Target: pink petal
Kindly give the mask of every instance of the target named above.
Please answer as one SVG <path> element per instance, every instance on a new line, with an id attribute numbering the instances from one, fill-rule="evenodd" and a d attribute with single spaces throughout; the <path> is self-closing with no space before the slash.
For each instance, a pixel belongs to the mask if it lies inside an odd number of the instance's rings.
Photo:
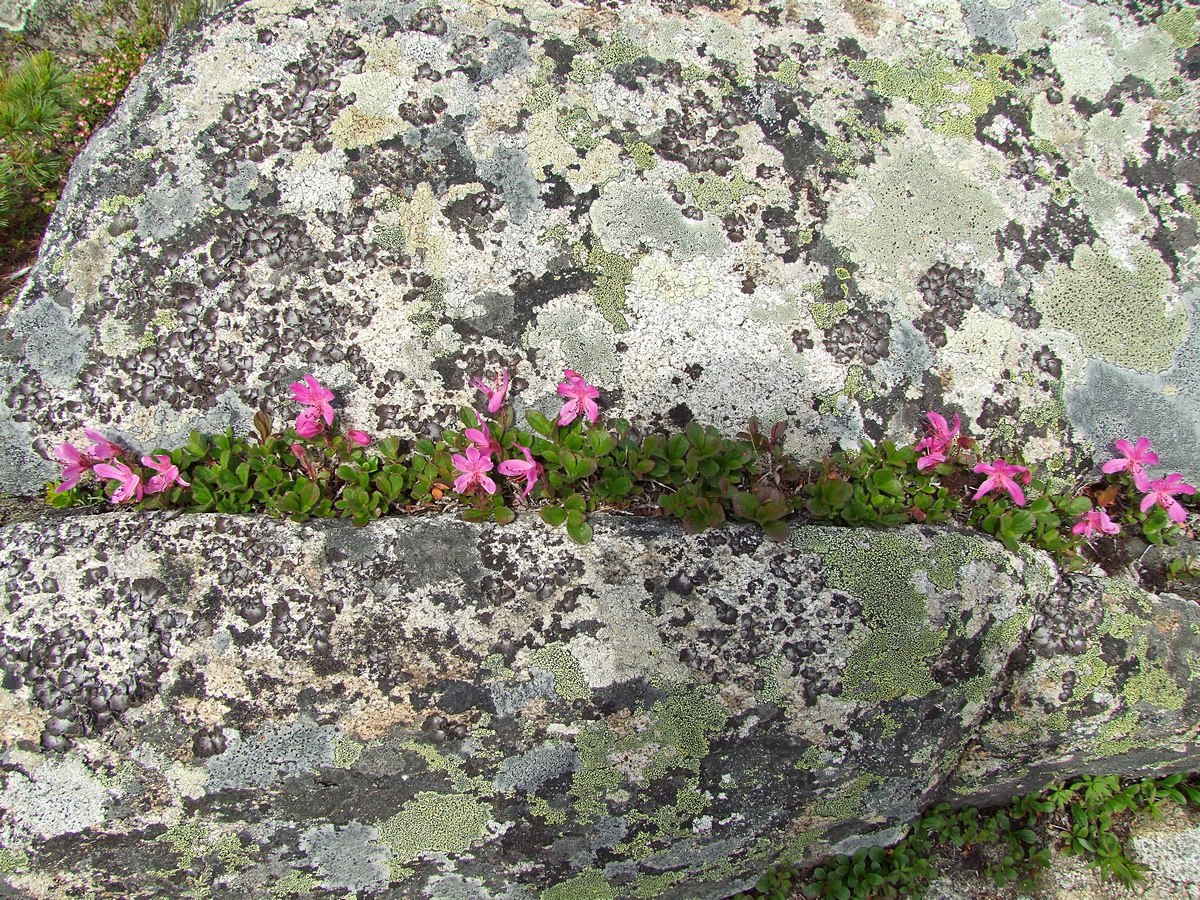
<path id="1" fill-rule="evenodd" d="M 1023 506 L 1025 502 L 1025 496 L 1020 486 L 1015 481 L 1010 480 L 1005 484 L 1005 488 L 1017 506 Z"/>
<path id="2" fill-rule="evenodd" d="M 346 432 L 347 439 L 356 444 L 364 447 L 370 444 L 371 440 L 370 436 L 366 433 L 359 430 L 351 429 Z"/>
<path id="3" fill-rule="evenodd" d="M 574 421 L 578 414 L 578 405 L 577 401 L 573 400 L 564 405 L 560 411 L 557 423 L 560 426 L 565 426 Z"/>
<path id="4" fill-rule="evenodd" d="M 995 475 L 985 480 L 973 496 L 973 500 L 977 501 L 997 487 L 997 481 Z M 975 471 L 980 471 L 977 466 Z"/>
<path id="5" fill-rule="evenodd" d="M 469 474 L 463 474 L 454 480 L 454 487 L 455 491 L 461 494 L 466 493 L 473 482 L 473 476 Z"/>
<path id="6" fill-rule="evenodd" d="M 488 494 L 495 494 L 497 489 L 494 481 L 486 475 L 480 475 L 478 478 L 479 483 Z"/>
<path id="7" fill-rule="evenodd" d="M 1131 464 L 1131 460 L 1127 459 L 1112 459 L 1102 465 L 1102 472 L 1109 474 L 1113 474 L 1127 469 Z"/>
<path id="8" fill-rule="evenodd" d="M 1170 520 L 1177 524 L 1182 524 L 1187 520 L 1187 515 L 1183 506 L 1174 500 L 1169 500 L 1165 507 Z"/>
<path id="9" fill-rule="evenodd" d="M 1140 508 L 1141 512 L 1146 513 L 1157 502 L 1158 498 L 1157 493 L 1147 493 L 1140 503 Z"/>
<path id="10" fill-rule="evenodd" d="M 324 429 L 318 407 L 308 407 L 298 415 L 295 425 L 295 430 L 300 437 L 311 438 L 321 433 Z"/>
<path id="11" fill-rule="evenodd" d="M 590 423 L 596 423 L 599 415 L 598 406 L 594 400 L 590 396 L 586 396 L 582 401 L 585 414 Z"/>

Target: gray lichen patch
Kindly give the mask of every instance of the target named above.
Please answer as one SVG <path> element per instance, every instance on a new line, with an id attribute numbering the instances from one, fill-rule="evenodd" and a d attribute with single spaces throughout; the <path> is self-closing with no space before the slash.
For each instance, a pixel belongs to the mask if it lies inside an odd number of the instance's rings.
<path id="1" fill-rule="evenodd" d="M 77 758 L 57 759 L 51 758 L 46 760 L 28 775 L 18 771 L 9 771 L 5 776 L 3 790 L 0 794 L 0 808 L 4 809 L 9 828 L 5 840 L 39 838 L 44 839 L 83 831 L 107 820 L 115 796 L 111 789 Z"/>
<path id="2" fill-rule="evenodd" d="M 207 775 L 206 790 L 213 791 L 269 788 L 282 779 L 317 771 L 321 766 L 332 766 L 337 729 L 302 720 L 268 726 L 229 745 L 228 749 L 209 763 Z"/>

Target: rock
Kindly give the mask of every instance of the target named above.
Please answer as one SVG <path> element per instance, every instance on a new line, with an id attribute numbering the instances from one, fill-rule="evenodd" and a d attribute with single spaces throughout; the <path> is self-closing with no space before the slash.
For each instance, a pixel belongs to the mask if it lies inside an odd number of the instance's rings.
<path id="1" fill-rule="evenodd" d="M 754 882 L 770 864 L 894 841 L 910 819 L 936 798 L 996 697 L 1010 658 L 1057 579 L 1044 557 L 1014 558 L 993 542 L 957 532 L 912 527 L 894 533 L 798 527 L 789 546 L 764 542 L 753 528 L 732 527 L 690 538 L 665 520 L 596 517 L 594 543 L 579 548 L 532 516 L 505 527 L 480 527 L 445 518 L 382 520 L 358 531 L 340 522 L 298 525 L 265 519 L 120 513 L 4 525 L 0 538 L 7 604 L 0 625 L 4 781 L 0 804 L 11 824 L 3 849 L 28 861 L 9 883 L 67 893 L 80 884 L 123 884 L 126 896 L 170 896 L 179 866 L 214 893 L 255 897 L 274 884 L 363 892 L 363 896 L 614 897 L 649 891 L 666 898 L 722 898 Z M 74 723 L 65 753 L 39 747 L 39 733 L 54 718 Z M 250 601 L 271 612 L 253 625 L 239 611 Z M 686 596 L 667 584 L 683 574 L 692 586 Z M 120 711 L 91 699 L 128 697 Z"/>
<path id="2" fill-rule="evenodd" d="M 1073 577 L 1037 620 L 1024 654 L 1026 663 L 1016 668 L 997 714 L 988 721 L 951 781 L 952 792 L 963 802 L 983 805 L 1039 789 L 1067 774 L 1140 774 L 1196 771 L 1200 766 L 1200 686 L 1195 674 L 1200 655 L 1200 606 L 1170 594 L 1151 595 L 1121 579 Z"/>
<path id="3" fill-rule="evenodd" d="M 1175 186 L 1196 183 L 1196 154 L 1188 134 L 1199 83 L 1173 75 L 1184 53 L 1173 33 L 1129 11 L 1078 3 L 1052 15 L 1033 3 L 1002 10 L 974 0 L 937 17 L 907 0 L 886 13 L 759 5 L 723 10 L 669 0 L 624 4 L 620 12 L 575 0 L 421 4 L 255 0 L 234 5 L 171 41 L 140 73 L 123 104 L 78 159 L 32 276 L 0 336 L 0 490 L 32 496 L 54 472 L 47 450 L 93 423 L 140 451 L 181 443 L 190 429 L 245 431 L 260 406 L 288 415 L 287 384 L 310 371 L 344 398 L 347 420 L 374 434 L 409 437 L 447 423 L 473 394 L 467 380 L 506 364 L 528 385 L 519 402 L 548 409 L 565 366 L 603 387 L 606 407 L 644 426 L 695 419 L 734 434 L 750 417 L 791 422 L 789 450 L 809 458 L 864 437 L 912 440 L 928 407 L 961 413 L 974 433 L 996 428 L 1029 459 L 1071 469 L 1118 437 L 1150 436 L 1166 469 L 1200 477 L 1200 322 L 1195 233 Z M 1002 53 L 976 55 L 978 41 Z"/>

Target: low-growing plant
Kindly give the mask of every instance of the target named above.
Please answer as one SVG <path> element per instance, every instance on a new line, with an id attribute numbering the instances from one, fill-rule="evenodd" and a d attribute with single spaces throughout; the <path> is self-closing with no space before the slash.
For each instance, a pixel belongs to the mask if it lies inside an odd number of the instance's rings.
<path id="1" fill-rule="evenodd" d="M 877 527 L 944 522 L 965 514 L 963 488 L 975 488 L 966 519 L 1014 550 L 1022 543 L 1053 552 L 1072 568 L 1086 563 L 1081 551 L 1089 538 L 1121 531 L 1107 510 L 1148 523 L 1162 513 L 1161 535 L 1179 528 L 1187 518 L 1175 495 L 1187 498 L 1192 489 L 1174 475 L 1152 481 L 1140 466 L 1148 457 L 1109 461 L 1106 482 L 1075 496 L 1053 491 L 1019 463 L 979 461 L 973 454 L 974 442 L 933 412 L 928 436 L 910 447 L 864 441 L 858 450 L 836 452 L 819 464 L 802 465 L 783 451 L 784 424 L 778 423 L 765 433 L 755 420 L 734 439 L 693 421 L 682 432 L 636 435 L 627 420 L 603 418 L 597 402 L 599 391 L 570 369 L 557 391 L 566 401 L 554 419 L 533 408 L 524 414 L 529 429 L 518 426 L 505 370 L 490 384 L 472 382 L 486 398 L 485 409 L 461 408 L 458 427 L 407 446 L 392 438 L 371 447 L 369 435 L 343 426 L 334 409 L 334 394 L 309 374 L 290 388 L 301 410 L 290 427 L 261 411 L 254 419 L 254 436 L 192 434 L 184 447 L 135 458 L 93 430 L 86 452 L 64 443 L 54 451 L 64 467 L 62 482 L 50 486 L 49 501 L 57 506 L 108 500 L 150 508 L 241 513 L 261 511 L 298 521 L 340 515 L 361 526 L 382 515 L 456 508 L 466 521 L 509 523 L 520 509 L 536 507 L 542 520 L 584 544 L 594 537 L 588 514 L 603 509 L 673 516 L 692 534 L 733 519 L 756 524 L 769 540 L 788 540 L 792 515 L 814 523 Z M 1138 505 L 1122 478 L 1145 494 Z M 102 480 L 80 484 L 80 477 L 90 470 Z"/>

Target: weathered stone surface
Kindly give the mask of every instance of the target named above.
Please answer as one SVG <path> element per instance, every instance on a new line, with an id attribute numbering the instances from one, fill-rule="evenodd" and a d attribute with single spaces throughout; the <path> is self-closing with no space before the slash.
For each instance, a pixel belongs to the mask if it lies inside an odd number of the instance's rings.
<path id="1" fill-rule="evenodd" d="M 603 387 L 607 406 L 645 424 L 699 418 L 732 433 L 750 416 L 791 421 L 791 449 L 807 457 L 864 436 L 912 436 L 924 408 L 955 410 L 996 444 L 1068 473 L 1082 451 L 1134 433 L 1152 437 L 1166 467 L 1200 477 L 1200 327 L 1196 227 L 1198 69 L 1194 11 L 1145 12 L 1089 3 L 896 2 L 888 4 L 635 2 L 613 7 L 570 0 L 306 3 L 299 0 L 248 0 L 173 43 L 137 78 L 125 103 L 78 161 L 33 277 L 0 340 L 0 489 L 30 494 L 54 472 L 45 450 L 95 422 L 140 449 L 179 441 L 190 428 L 245 427 L 254 408 L 278 402 L 295 376 L 312 370 L 345 400 L 350 420 L 372 432 L 408 435 L 447 421 L 470 394 L 465 378 L 506 362 L 527 385 L 522 402 L 547 402 L 565 365 Z"/>
<path id="2" fill-rule="evenodd" d="M 249 518 L 114 513 L 13 524 L 0 529 L 0 563 L 8 575 L 0 621 L 3 854 L 9 884 L 34 896 L 65 896 L 89 886 L 104 896 L 263 896 L 271 885 L 396 897 L 546 898 L 614 897 L 721 898 L 756 879 L 770 862 L 886 841 L 936 796 L 1002 685 L 1009 658 L 1056 578 L 1045 559 L 1011 557 L 994 543 L 952 531 L 911 528 L 892 533 L 800 527 L 790 546 L 767 543 L 752 528 L 730 528 L 691 538 L 664 520 L 598 519 L 594 544 L 579 548 L 530 517 L 506 527 L 479 527 L 444 518 L 381 521 L 359 531 L 340 523 L 299 525 Z"/>
<path id="3" fill-rule="evenodd" d="M 1072 577 L 1037 621 L 1017 672 L 995 717 L 988 722 L 952 780 L 953 793 L 969 802 L 988 803 L 1043 787 L 1054 779 L 1073 773 L 1196 771 L 1200 762 L 1200 605 L 1169 594 L 1153 596 L 1120 579 L 1099 579 Z"/>

